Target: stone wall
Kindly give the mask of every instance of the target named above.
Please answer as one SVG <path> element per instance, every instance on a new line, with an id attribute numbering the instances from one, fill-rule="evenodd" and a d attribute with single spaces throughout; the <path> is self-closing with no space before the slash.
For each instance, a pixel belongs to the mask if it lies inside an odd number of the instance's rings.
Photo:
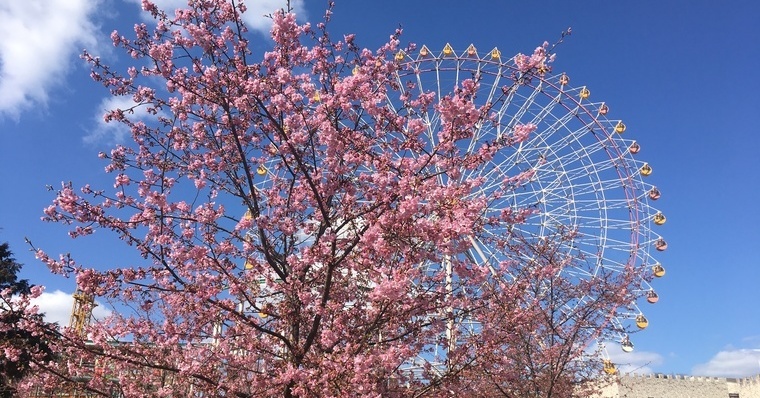
<path id="1" fill-rule="evenodd" d="M 598 398 L 734 398 L 737 393 L 739 398 L 760 398 L 760 376 L 739 379 L 735 378 L 706 377 L 675 375 L 652 374 L 654 375 L 625 375 L 618 378 L 617 382 L 603 389 Z"/>
<path id="2" fill-rule="evenodd" d="M 738 393 L 740 398 L 760 398 L 760 375 L 751 378 L 733 379 L 737 381 L 729 384 L 729 393 Z"/>

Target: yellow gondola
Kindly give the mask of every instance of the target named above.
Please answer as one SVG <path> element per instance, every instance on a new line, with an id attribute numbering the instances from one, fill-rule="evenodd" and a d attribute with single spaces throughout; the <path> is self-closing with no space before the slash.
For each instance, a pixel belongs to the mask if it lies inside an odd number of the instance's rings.
<path id="1" fill-rule="evenodd" d="M 585 99 L 589 97 L 590 95 L 590 90 L 589 90 L 585 87 L 580 90 L 579 95 L 581 99 Z"/>
<path id="2" fill-rule="evenodd" d="M 620 121 L 616 124 L 615 128 L 615 132 L 619 134 L 622 134 L 626 129 L 626 125 L 621 121 Z"/>
<path id="3" fill-rule="evenodd" d="M 664 268 L 661 264 L 657 263 L 652 268 L 653 274 L 654 276 L 659 278 L 664 276 L 666 272 Z"/>
<path id="4" fill-rule="evenodd" d="M 653 218 L 654 223 L 657 225 L 661 225 L 665 224 L 666 220 L 666 218 L 663 214 L 658 212 Z"/>
<path id="5" fill-rule="evenodd" d="M 639 329 L 645 329 L 649 324 L 648 320 L 643 314 L 639 314 L 636 318 L 636 324 Z"/>
<path id="6" fill-rule="evenodd" d="M 448 43 L 444 46 L 443 52 L 444 56 L 449 56 L 453 55 L 454 51 L 452 46 Z"/>
<path id="7" fill-rule="evenodd" d="M 640 172 L 640 174 L 643 176 L 648 176 L 652 174 L 653 169 L 646 163 L 641 167 Z"/>
<path id="8" fill-rule="evenodd" d="M 610 375 L 614 375 L 617 374 L 617 370 L 614 364 L 609 360 L 604 360 L 603 363 L 603 370 L 606 374 Z"/>

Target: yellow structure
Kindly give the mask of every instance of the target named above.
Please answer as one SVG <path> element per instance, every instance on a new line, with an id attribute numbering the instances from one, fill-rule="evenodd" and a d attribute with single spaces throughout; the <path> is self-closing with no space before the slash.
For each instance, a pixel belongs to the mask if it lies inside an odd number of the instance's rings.
<path id="1" fill-rule="evenodd" d="M 76 333 L 80 338 L 86 338 L 86 328 L 90 323 L 92 316 L 92 311 L 95 305 L 93 296 L 84 292 L 78 288 L 73 295 L 74 301 L 70 319 L 69 325 Z"/>

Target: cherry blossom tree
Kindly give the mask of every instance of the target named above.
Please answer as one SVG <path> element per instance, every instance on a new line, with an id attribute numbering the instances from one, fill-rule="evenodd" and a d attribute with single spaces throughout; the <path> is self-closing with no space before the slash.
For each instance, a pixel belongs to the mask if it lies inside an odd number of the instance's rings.
<path id="1" fill-rule="evenodd" d="M 63 330 L 62 366 L 47 373 L 107 397 L 116 385 L 124 396 L 410 396 L 444 396 L 504 389 L 504 384 L 544 376 L 543 369 L 521 361 L 550 359 L 553 372 L 568 371 L 601 323 L 573 320 L 576 334 L 587 325 L 594 328 L 588 336 L 567 336 L 558 312 L 578 290 L 599 288 L 564 284 L 557 271 L 570 259 L 552 255 L 549 248 L 518 244 L 508 227 L 530 215 L 530 210 L 491 212 L 488 203 L 530 175 L 515 175 L 497 189 L 483 190 L 484 179 L 461 172 L 486 167 L 494 154 L 522 142 L 536 129 L 532 124 L 512 126 L 509 134 L 472 148 L 460 146 L 484 123 L 495 123 L 491 104 L 476 104 L 477 76 L 463 82 L 445 95 L 400 90 L 396 73 L 395 53 L 414 51 L 413 45 L 401 48 L 398 30 L 376 51 L 359 48 L 352 34 L 335 41 L 326 31 L 332 9 L 317 26 L 299 24 L 288 10 L 272 14 L 272 49 L 261 56 L 251 53 L 248 31 L 240 18 L 247 6 L 235 0 L 191 0 L 188 7 L 169 14 L 145 0 L 142 7 L 154 17 L 155 25 L 137 24 L 133 35 L 112 34 L 113 43 L 136 61 L 123 73 L 85 52 L 93 77 L 114 95 L 131 97 L 135 106 L 106 113 L 105 120 L 128 127 L 132 140 L 102 155 L 115 182 L 109 189 L 63 183 L 45 219 L 71 225 L 71 237 L 110 232 L 141 254 L 142 262 L 94 268 L 38 250 L 36 255 L 56 273 L 75 277 L 80 290 L 113 303 L 115 314 L 88 327 L 87 340 Z M 505 250 L 534 250 L 538 261 L 506 260 L 486 266 L 467 255 L 475 239 L 482 238 Z M 527 56 L 514 57 L 517 72 L 506 91 L 550 70 L 546 45 Z M 431 134 L 425 116 L 435 111 L 440 115 L 440 128 Z M 622 295 L 599 295 L 604 308 L 616 306 Z M 526 275 L 508 280 L 500 276 L 519 271 Z M 546 294 L 547 287 L 559 286 L 561 295 Z"/>
<path id="2" fill-rule="evenodd" d="M 31 299 L 38 297 L 42 290 L 39 286 L 30 285 L 28 280 L 24 279 L 19 280 L 17 275 L 21 268 L 21 264 L 16 261 L 7 243 L 1 243 L 0 249 L 0 397 L 11 397 L 16 396 L 16 385 L 25 375 L 34 370 L 33 363 L 39 361 L 47 362 L 53 360 L 53 351 L 50 340 L 55 337 L 51 332 L 52 326 L 44 322 L 41 314 L 37 312 L 37 308 L 31 304 Z"/>
<path id="3" fill-rule="evenodd" d="M 537 239 L 517 234 L 513 234 L 508 251 L 513 263 L 509 270 L 511 275 L 505 282 L 493 278 L 488 284 L 500 283 L 508 293 L 491 295 L 489 316 L 482 319 L 481 338 L 475 341 L 479 365 L 467 369 L 465 392 L 470 395 L 512 397 L 581 397 L 592 396 L 610 380 L 604 376 L 600 348 L 595 342 L 605 333 L 621 331 L 620 325 L 614 325 L 612 306 L 635 301 L 636 295 L 624 287 L 635 286 L 636 273 L 616 273 L 605 271 L 591 279 L 572 277 L 572 273 L 592 272 L 594 268 L 583 255 L 568 253 L 563 246 L 572 241 L 577 232 L 562 230 L 551 236 Z M 498 318 L 504 314 L 514 314 L 518 308 L 522 310 L 520 318 L 506 323 Z"/>

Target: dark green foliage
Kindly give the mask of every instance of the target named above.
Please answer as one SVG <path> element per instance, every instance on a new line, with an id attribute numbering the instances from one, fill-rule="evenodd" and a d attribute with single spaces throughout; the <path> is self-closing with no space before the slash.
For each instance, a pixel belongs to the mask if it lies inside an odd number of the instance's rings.
<path id="1" fill-rule="evenodd" d="M 0 297 L 0 351 L 0 398 L 12 397 L 16 394 L 13 385 L 27 374 L 33 361 L 47 361 L 53 359 L 53 353 L 50 347 L 49 342 L 53 330 L 50 325 L 45 323 L 41 314 L 27 314 L 21 308 L 16 308 L 10 300 L 12 296 L 30 294 L 32 286 L 27 280 L 18 280 L 17 275 L 22 266 L 14 259 L 7 243 L 2 243 L 0 247 L 0 292 L 4 292 Z M 20 354 L 11 356 L 6 355 L 5 347 L 11 347 L 20 350 Z M 24 325 L 34 325 L 33 330 Z"/>
<path id="2" fill-rule="evenodd" d="M 30 291 L 30 286 L 27 280 L 17 280 L 17 273 L 21 270 L 22 265 L 16 262 L 12 255 L 7 242 L 0 245 L 0 290 L 11 288 L 13 294 L 28 294 Z"/>

